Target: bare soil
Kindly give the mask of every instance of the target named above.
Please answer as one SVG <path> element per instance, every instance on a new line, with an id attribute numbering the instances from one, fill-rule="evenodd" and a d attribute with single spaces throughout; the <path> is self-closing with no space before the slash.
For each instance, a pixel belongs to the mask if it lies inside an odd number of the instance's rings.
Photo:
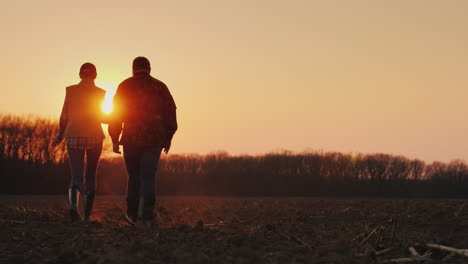
<path id="1" fill-rule="evenodd" d="M 468 249 L 468 200 L 426 199 L 362 199 L 304 198 L 242 198 L 220 197 L 158 197 L 156 214 L 159 225 L 150 228 L 134 227 L 124 220 L 125 200 L 120 196 L 101 196 L 97 197 L 92 223 L 70 223 L 65 196 L 0 196 L 0 263 L 388 263 L 393 263 L 398 258 L 418 258 L 419 262 L 446 263 L 468 263 L 468 257 L 458 254 L 449 255 L 447 251 L 428 247 L 427 242 L 462 249 Z M 409 247 L 413 247 L 422 257 L 416 257 L 410 253 Z"/>

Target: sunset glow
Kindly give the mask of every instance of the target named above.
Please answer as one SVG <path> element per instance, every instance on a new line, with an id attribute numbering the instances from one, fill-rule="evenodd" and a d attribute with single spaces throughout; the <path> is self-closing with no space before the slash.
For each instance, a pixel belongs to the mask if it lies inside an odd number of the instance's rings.
<path id="1" fill-rule="evenodd" d="M 79 83 L 79 67 L 87 61 L 97 66 L 96 84 L 108 91 L 102 108 L 105 113 L 112 111 L 111 100 L 119 83 L 132 76 L 132 60 L 138 56 L 147 57 L 151 63 L 151 75 L 167 85 L 177 104 L 177 116 L 179 127 L 170 153 L 208 153 L 222 149 L 232 154 L 257 154 L 284 149 L 296 152 L 315 150 L 364 153 L 382 152 L 423 159 L 448 161 L 459 158 L 468 160 L 468 108 L 465 103 L 468 96 L 468 1 L 415 0 L 411 1 L 340 0 L 332 1 L 305 0 L 275 1 L 262 0 L 252 1 L 114 1 L 108 0 L 75 2 L 48 0 L 44 1 L 4 1 L 0 10 L 0 26 L 3 35 L 0 47 L 2 80 L 0 113 L 29 114 L 59 118 L 67 86 Z"/>
<path id="2" fill-rule="evenodd" d="M 102 111 L 106 114 L 110 114 L 112 111 L 113 107 L 112 102 L 112 98 L 110 98 L 107 96 L 106 96 L 104 101 L 102 105 Z"/>
<path id="3" fill-rule="evenodd" d="M 107 91 L 106 92 L 106 93 L 104 101 L 102 104 L 102 110 L 105 114 L 109 114 L 112 112 L 113 106 L 112 101 L 116 90 L 117 84 L 117 82 L 108 80 L 96 80 L 96 85 L 101 88 Z"/>

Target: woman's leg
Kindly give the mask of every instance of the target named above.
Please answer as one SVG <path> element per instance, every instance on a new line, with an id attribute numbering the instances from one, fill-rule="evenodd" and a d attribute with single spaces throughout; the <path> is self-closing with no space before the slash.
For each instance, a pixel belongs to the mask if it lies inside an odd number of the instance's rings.
<path id="1" fill-rule="evenodd" d="M 84 150 L 71 148 L 68 148 L 68 153 L 71 171 L 71 180 L 69 188 L 70 215 L 73 221 L 82 220 L 78 212 L 79 191 L 82 189 L 83 178 L 84 156 Z"/>
<path id="2" fill-rule="evenodd" d="M 88 195 L 94 195 L 96 188 L 96 173 L 99 161 L 100 156 L 102 152 L 102 144 L 97 147 L 92 149 L 87 149 L 86 152 L 86 158 L 87 162 L 86 166 L 85 187 L 85 194 Z"/>
<path id="3" fill-rule="evenodd" d="M 99 161 L 100 156 L 102 152 L 102 143 L 95 148 L 86 150 L 86 156 L 87 162 L 86 166 L 85 187 L 85 193 L 86 197 L 85 202 L 85 207 L 84 211 L 85 215 L 85 220 L 89 220 L 93 206 L 95 194 L 96 186 L 96 174 L 97 168 Z"/>

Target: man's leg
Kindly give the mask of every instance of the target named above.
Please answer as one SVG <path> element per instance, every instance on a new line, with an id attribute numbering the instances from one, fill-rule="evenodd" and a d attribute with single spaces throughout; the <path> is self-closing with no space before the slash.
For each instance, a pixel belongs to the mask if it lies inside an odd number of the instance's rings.
<path id="1" fill-rule="evenodd" d="M 102 144 L 101 144 L 95 148 L 86 150 L 86 155 L 87 161 L 86 165 L 85 188 L 85 195 L 86 195 L 84 212 L 85 216 L 85 220 L 89 220 L 92 210 L 95 196 L 96 184 L 96 172 L 102 150 Z"/>
<path id="2" fill-rule="evenodd" d="M 159 161 L 162 148 L 146 148 L 144 151 L 140 161 L 141 170 L 140 173 L 140 179 L 141 183 L 140 190 L 140 195 L 143 199 L 142 210 L 142 217 L 143 221 L 153 221 L 155 202 L 155 179 Z"/>
<path id="3" fill-rule="evenodd" d="M 135 222 L 138 217 L 139 194 L 140 184 L 140 167 L 141 149 L 136 147 L 128 146 L 123 146 L 123 154 L 127 171 L 128 176 L 127 187 L 127 215 L 131 221 Z"/>
<path id="4" fill-rule="evenodd" d="M 72 221 L 76 221 L 81 220 L 81 216 L 79 215 L 78 210 L 79 192 L 81 188 L 83 181 L 84 154 L 84 150 L 71 148 L 68 148 L 68 153 L 71 171 L 71 181 L 69 189 L 70 214 Z"/>

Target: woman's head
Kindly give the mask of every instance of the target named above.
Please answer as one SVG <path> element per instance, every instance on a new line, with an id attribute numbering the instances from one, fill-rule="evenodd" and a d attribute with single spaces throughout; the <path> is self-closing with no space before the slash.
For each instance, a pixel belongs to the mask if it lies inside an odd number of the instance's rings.
<path id="1" fill-rule="evenodd" d="M 95 65 L 91 63 L 87 62 L 88 63 L 85 63 L 81 66 L 79 74 L 81 79 L 94 79 L 97 77 L 97 73 Z"/>

